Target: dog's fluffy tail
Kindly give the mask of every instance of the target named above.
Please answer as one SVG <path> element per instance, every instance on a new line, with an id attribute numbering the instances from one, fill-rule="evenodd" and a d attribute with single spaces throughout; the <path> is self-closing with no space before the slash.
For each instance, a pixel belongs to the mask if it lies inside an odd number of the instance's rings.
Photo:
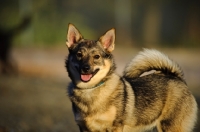
<path id="1" fill-rule="evenodd" d="M 125 69 L 124 74 L 125 77 L 132 78 L 136 78 L 143 74 L 145 72 L 152 71 L 150 70 L 162 71 L 162 72 L 167 74 L 171 74 L 180 78 L 184 80 L 183 72 L 179 65 L 170 59 L 169 58 L 169 57 L 162 53 L 156 50 L 152 49 L 144 49 L 144 51 L 140 52 L 127 66 Z"/>

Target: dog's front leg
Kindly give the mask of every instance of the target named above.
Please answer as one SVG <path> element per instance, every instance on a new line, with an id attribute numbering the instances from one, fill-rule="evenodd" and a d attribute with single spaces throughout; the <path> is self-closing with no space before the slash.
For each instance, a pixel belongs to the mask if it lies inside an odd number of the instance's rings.
<path id="1" fill-rule="evenodd" d="M 79 131 L 82 132 L 89 132 L 85 125 L 80 121 L 77 122 L 77 123 L 79 127 Z"/>
<path id="2" fill-rule="evenodd" d="M 85 129 L 79 125 L 78 124 L 79 128 L 79 131 L 82 132 L 87 132 L 89 131 Z"/>
<path id="3" fill-rule="evenodd" d="M 84 132 L 81 127 L 82 126 L 78 125 L 79 126 L 79 130 L 80 132 Z"/>

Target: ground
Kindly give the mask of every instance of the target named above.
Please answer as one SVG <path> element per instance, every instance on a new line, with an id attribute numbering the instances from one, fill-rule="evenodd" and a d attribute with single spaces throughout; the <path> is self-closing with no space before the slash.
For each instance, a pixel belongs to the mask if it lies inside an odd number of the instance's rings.
<path id="1" fill-rule="evenodd" d="M 0 132 L 70 132 L 78 132 L 78 128 L 75 123 L 71 108 L 71 104 L 67 96 L 66 88 L 70 80 L 69 79 L 66 71 L 64 66 L 64 62 L 68 52 L 66 47 L 56 47 L 52 48 L 14 48 L 12 51 L 12 59 L 15 60 L 17 69 L 18 69 L 18 74 L 10 75 L 0 75 Z M 174 50 L 170 49 L 158 49 L 171 56 L 169 57 L 178 62 L 183 69 L 185 73 L 185 77 L 187 81 L 189 88 L 195 96 L 199 104 L 200 101 L 199 83 L 200 73 L 200 59 L 198 58 L 200 54 L 199 50 L 195 50 L 177 49 Z M 117 66 L 117 73 L 121 74 L 124 67 L 131 59 L 140 49 L 127 48 L 127 49 L 119 48 L 114 51 L 114 54 Z M 200 122 L 196 126 L 196 132 L 200 131 Z"/>

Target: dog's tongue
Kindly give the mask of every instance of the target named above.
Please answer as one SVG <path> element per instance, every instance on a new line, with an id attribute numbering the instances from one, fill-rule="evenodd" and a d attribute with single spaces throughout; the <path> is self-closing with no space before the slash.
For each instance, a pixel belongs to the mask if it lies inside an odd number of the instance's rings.
<path id="1" fill-rule="evenodd" d="M 93 74 L 82 74 L 81 77 L 82 80 L 85 81 L 89 81 L 91 79 L 92 75 Z"/>

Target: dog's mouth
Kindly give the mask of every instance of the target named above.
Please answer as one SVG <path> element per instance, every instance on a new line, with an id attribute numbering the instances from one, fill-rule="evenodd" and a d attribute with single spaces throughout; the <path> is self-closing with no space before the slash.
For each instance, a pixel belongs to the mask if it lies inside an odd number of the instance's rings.
<path id="1" fill-rule="evenodd" d="M 83 82 L 87 82 L 90 81 L 93 76 L 100 70 L 98 69 L 97 68 L 94 72 L 87 74 L 81 74 L 80 77 L 81 75 L 81 79 Z"/>

